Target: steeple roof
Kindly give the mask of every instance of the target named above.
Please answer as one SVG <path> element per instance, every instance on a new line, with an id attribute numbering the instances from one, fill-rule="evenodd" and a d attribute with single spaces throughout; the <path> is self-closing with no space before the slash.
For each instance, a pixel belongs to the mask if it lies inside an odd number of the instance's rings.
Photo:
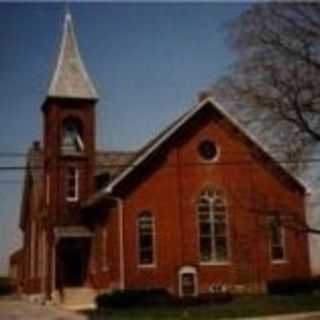
<path id="1" fill-rule="evenodd" d="M 63 33 L 58 58 L 49 88 L 48 97 L 70 98 L 91 99 L 97 99 L 98 97 L 96 90 L 90 78 L 82 61 L 77 41 L 74 30 L 71 14 L 68 11 L 65 16 Z"/>

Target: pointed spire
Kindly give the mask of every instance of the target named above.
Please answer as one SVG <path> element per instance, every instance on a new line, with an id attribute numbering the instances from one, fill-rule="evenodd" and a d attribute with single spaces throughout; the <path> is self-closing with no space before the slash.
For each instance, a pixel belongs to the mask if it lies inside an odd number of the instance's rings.
<path id="1" fill-rule="evenodd" d="M 58 60 L 53 75 L 49 88 L 48 97 L 72 98 L 89 99 L 99 99 L 95 88 L 88 74 L 82 61 L 77 41 L 75 34 L 71 15 L 68 9 L 66 11 L 62 39 Z"/>

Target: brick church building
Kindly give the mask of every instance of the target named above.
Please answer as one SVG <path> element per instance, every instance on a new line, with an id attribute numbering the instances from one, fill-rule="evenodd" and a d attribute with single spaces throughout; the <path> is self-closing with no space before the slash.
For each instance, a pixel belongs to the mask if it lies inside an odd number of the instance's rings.
<path id="1" fill-rule="evenodd" d="M 309 275 L 309 254 L 307 234 L 286 227 L 281 222 L 288 213 L 300 221 L 305 221 L 306 187 L 285 169 L 211 97 L 202 96 L 197 104 L 173 122 L 137 152 L 116 151 L 97 151 L 95 141 L 95 112 L 98 95 L 81 58 L 70 13 L 66 13 L 61 45 L 56 67 L 42 109 L 44 126 L 42 143 L 35 142 L 28 152 L 21 210 L 20 227 L 23 233 L 23 248 L 12 262 L 19 277 L 16 281 L 21 293 L 40 299 L 61 301 L 83 291 L 89 304 L 89 296 L 118 289 L 165 289 L 177 296 L 193 296 L 218 290 L 259 293 L 264 291 L 268 280 Z"/>

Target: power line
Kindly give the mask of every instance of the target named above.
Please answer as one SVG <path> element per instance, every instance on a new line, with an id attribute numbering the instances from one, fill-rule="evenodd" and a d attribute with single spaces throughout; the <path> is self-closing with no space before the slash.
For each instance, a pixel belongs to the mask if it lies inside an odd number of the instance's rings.
<path id="1" fill-rule="evenodd" d="M 0 152 L 0 157 L 8 158 L 17 157 L 25 157 L 29 155 L 27 153 L 19 152 Z"/>
<path id="2" fill-rule="evenodd" d="M 252 160 L 238 160 L 237 161 L 233 161 L 201 162 L 188 162 L 176 164 L 166 164 L 165 167 L 189 166 L 208 166 L 231 165 L 255 165 L 259 162 Z M 0 171 L 15 171 L 31 169 L 34 170 L 42 170 L 45 168 L 42 166 L 0 166 Z M 274 163 L 279 164 L 292 164 L 315 163 L 320 163 L 320 158 L 310 158 L 299 161 L 297 160 L 283 160 L 273 161 Z M 107 164 L 103 165 L 96 165 L 95 167 L 96 169 L 111 168 L 129 168 L 127 167 L 133 168 L 139 166 L 132 164 Z M 68 165 L 66 164 L 62 165 L 55 166 L 52 168 L 62 168 Z M 81 168 L 81 166 L 77 168 L 85 170 L 87 168 Z"/>
<path id="3" fill-rule="evenodd" d="M 0 184 L 20 184 L 24 182 L 24 180 L 16 180 L 8 179 L 8 180 L 6 179 L 2 180 L 4 179 L 0 179 Z"/>
<path id="4" fill-rule="evenodd" d="M 6 158 L 25 157 L 32 156 L 32 153 L 28 152 L 17 152 L 11 151 L 13 152 L 4 151 L 6 152 L 0 152 L 0 158 Z M 109 150 L 101 151 L 102 152 L 96 151 L 95 154 L 96 156 L 100 156 L 98 155 L 107 153 L 105 154 L 111 153 L 109 154 L 118 153 L 139 153 L 139 151 L 144 148 L 142 147 L 143 148 L 139 148 L 134 151 L 126 150 L 113 150 L 107 151 Z M 276 146 L 272 147 L 272 146 L 266 148 L 268 153 L 270 153 L 278 151 L 283 151 L 283 149 L 289 147 L 286 145 L 282 145 L 284 146 Z M 225 154 L 245 154 L 244 152 L 240 152 L 227 150 L 223 150 Z M 39 150 L 41 151 L 36 151 L 35 156 L 40 156 L 43 154 L 43 150 Z M 316 154 L 320 154 L 320 152 Z"/>

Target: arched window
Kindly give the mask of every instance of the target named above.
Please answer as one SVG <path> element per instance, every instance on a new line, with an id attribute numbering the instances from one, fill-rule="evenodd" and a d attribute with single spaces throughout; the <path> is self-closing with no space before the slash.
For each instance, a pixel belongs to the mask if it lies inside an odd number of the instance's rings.
<path id="1" fill-rule="evenodd" d="M 144 211 L 139 215 L 138 220 L 138 253 L 139 265 L 154 265 L 154 218 L 150 211 Z"/>
<path id="2" fill-rule="evenodd" d="M 199 228 L 200 256 L 201 262 L 217 262 L 226 261 L 228 257 L 227 221 L 227 209 L 223 192 L 219 190 L 206 190 L 200 194 L 197 206 Z"/>
<path id="3" fill-rule="evenodd" d="M 72 118 L 67 118 L 63 123 L 63 131 L 62 144 L 61 146 L 63 153 L 75 153 L 82 152 L 84 149 L 84 145 L 82 137 L 82 125 L 79 119 L 71 117 Z"/>

